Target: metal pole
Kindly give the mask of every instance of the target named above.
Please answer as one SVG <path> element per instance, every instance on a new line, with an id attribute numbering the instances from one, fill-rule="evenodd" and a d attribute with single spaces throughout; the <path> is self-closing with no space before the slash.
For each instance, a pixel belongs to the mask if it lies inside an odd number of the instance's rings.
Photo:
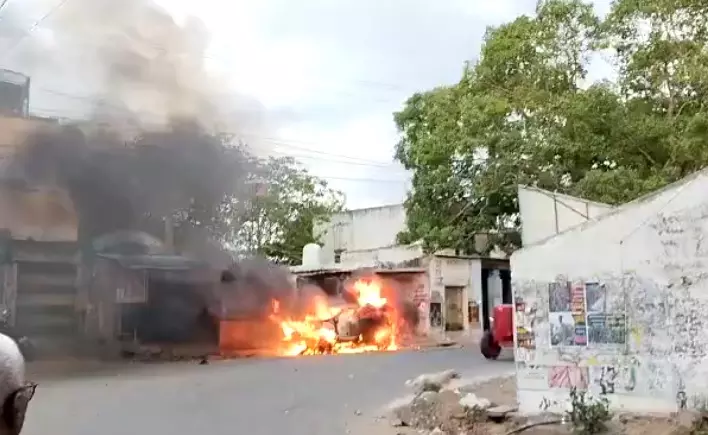
<path id="1" fill-rule="evenodd" d="M 555 224 L 555 231 L 557 235 L 559 232 L 558 212 L 558 208 L 557 199 L 555 194 L 554 192 L 553 199 L 554 210 Z"/>

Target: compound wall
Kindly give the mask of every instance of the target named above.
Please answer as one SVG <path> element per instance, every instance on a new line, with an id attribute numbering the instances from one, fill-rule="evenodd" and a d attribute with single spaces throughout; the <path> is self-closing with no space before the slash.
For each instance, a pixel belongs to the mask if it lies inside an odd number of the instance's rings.
<path id="1" fill-rule="evenodd" d="M 708 240 L 708 174 L 704 171 L 649 196 L 623 206 L 606 215 L 516 252 L 511 259 L 515 310 L 515 350 L 519 401 L 522 412 L 533 413 L 546 409 L 561 410 L 566 407 L 571 388 L 586 389 L 595 394 L 607 396 L 613 406 L 638 411 L 671 411 L 684 407 L 698 406 L 708 398 Z"/>

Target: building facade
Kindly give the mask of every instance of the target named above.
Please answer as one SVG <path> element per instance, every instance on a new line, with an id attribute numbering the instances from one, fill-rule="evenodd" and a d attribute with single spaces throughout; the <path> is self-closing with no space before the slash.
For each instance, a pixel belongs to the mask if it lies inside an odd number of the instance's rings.
<path id="1" fill-rule="evenodd" d="M 507 260 L 485 258 L 478 256 L 460 256 L 450 252 L 439 251 L 434 255 L 427 255 L 420 244 L 401 245 L 397 243 L 397 235 L 406 229 L 406 216 L 403 204 L 347 211 L 334 216 L 330 222 L 315 229 L 315 237 L 319 237 L 322 244 L 320 259 L 322 264 L 332 268 L 372 267 L 376 268 L 399 267 L 404 264 L 425 269 L 427 283 L 424 293 L 416 292 L 415 301 L 421 313 L 421 318 L 426 319 L 424 330 L 435 333 L 449 331 L 468 331 L 488 327 L 488 318 L 494 305 L 511 301 L 511 287 Z"/>
<path id="2" fill-rule="evenodd" d="M 29 116 L 29 106 L 30 78 L 27 76 L 18 72 L 4 69 L 0 69 L 0 115 L 18 117 L 25 117 Z"/>
<path id="3" fill-rule="evenodd" d="M 368 259 L 380 252 L 395 260 L 400 253 L 403 262 L 408 253 L 398 250 L 397 235 L 406 228 L 406 216 L 403 204 L 351 210 L 334 215 L 330 221 L 314 229 L 315 237 L 319 238 L 322 246 L 321 258 L 324 263 L 337 263 L 359 259 Z M 411 255 L 417 256 L 416 251 Z"/>
<path id="4" fill-rule="evenodd" d="M 708 266 L 708 246 L 704 241 L 708 232 L 708 174 L 705 170 L 655 193 L 620 207 L 550 238 L 526 246 L 511 256 L 515 311 L 515 351 L 520 411 L 531 413 L 546 409 L 564 410 L 572 387 L 608 397 L 612 406 L 631 411 L 674 411 L 708 399 L 708 339 L 703 334 L 708 324 L 708 283 L 705 271 Z"/>

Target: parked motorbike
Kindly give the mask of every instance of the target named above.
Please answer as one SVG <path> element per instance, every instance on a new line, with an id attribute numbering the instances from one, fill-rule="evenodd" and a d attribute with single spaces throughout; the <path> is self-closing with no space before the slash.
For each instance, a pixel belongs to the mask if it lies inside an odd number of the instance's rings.
<path id="1" fill-rule="evenodd" d="M 0 309 L 0 333 L 5 335 L 14 340 L 26 361 L 30 361 L 35 357 L 35 352 L 33 344 L 28 337 L 20 334 L 17 331 L 9 322 L 10 314 L 8 309 Z"/>

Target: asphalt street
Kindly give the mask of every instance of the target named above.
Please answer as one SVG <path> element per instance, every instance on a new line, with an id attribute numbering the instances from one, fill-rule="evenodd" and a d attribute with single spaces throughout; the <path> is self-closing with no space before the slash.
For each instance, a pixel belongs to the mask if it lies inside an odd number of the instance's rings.
<path id="1" fill-rule="evenodd" d="M 386 403 L 407 393 L 403 382 L 420 374 L 454 368 L 471 377 L 489 377 L 508 373 L 514 367 L 511 360 L 490 362 L 483 359 L 477 348 L 462 348 L 284 359 L 248 359 L 214 362 L 208 365 L 189 363 L 150 365 L 138 368 L 118 369 L 109 374 L 103 373 L 41 383 L 32 402 L 23 435 L 123 435 L 130 434 L 175 435 L 201 434 L 218 435 L 250 434 L 329 435 L 346 434 L 354 419 L 374 418 Z"/>

